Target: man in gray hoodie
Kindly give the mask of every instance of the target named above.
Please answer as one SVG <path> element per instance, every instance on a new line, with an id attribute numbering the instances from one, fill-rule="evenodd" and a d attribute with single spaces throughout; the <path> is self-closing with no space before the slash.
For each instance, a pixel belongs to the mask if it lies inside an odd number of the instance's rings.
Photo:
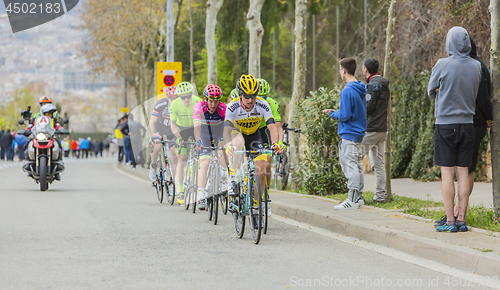
<path id="1" fill-rule="evenodd" d="M 440 232 L 448 232 L 467 231 L 465 220 L 468 202 L 468 195 L 470 188 L 468 174 L 468 168 L 472 162 L 472 156 L 474 137 L 473 119 L 475 112 L 476 97 L 481 79 L 481 63 L 469 57 L 471 46 L 469 35 L 463 27 L 453 27 L 448 32 L 446 39 L 446 49 L 448 57 L 438 61 L 432 70 L 428 86 L 428 95 L 435 100 L 434 164 L 441 166 L 441 178 L 442 182 L 441 189 L 447 218 L 447 222 L 435 229 Z M 458 185 L 457 202 L 459 209 L 458 217 L 456 222 L 454 216 L 454 203 L 455 189 L 454 184 L 455 166 L 457 174 Z"/>

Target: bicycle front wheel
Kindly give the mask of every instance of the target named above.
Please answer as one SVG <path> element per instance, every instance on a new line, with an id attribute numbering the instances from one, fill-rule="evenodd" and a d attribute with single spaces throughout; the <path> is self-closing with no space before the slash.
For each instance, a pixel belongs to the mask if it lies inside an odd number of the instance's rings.
<path id="1" fill-rule="evenodd" d="M 249 186 L 250 202 L 249 209 L 250 207 L 250 223 L 252 234 L 253 239 L 255 244 L 258 244 L 260 241 L 262 230 L 262 223 L 263 219 L 262 210 L 262 197 L 260 187 L 260 182 L 258 176 L 254 175 L 250 175 L 248 186 Z M 255 196 L 257 196 L 257 200 L 255 202 Z"/>
<path id="2" fill-rule="evenodd" d="M 289 153 L 285 153 L 283 156 L 283 161 L 281 165 L 281 170 L 280 174 L 282 179 L 281 186 L 281 190 L 285 190 L 286 188 L 289 175 L 290 171 L 290 166 L 288 162 L 289 161 L 288 154 Z"/>
<path id="3" fill-rule="evenodd" d="M 282 161 L 283 159 L 279 154 L 276 158 L 276 164 L 274 176 L 273 181 L 274 189 L 277 190 L 278 190 L 278 178 L 279 180 L 280 173 L 282 166 Z"/>
<path id="4" fill-rule="evenodd" d="M 263 224 L 264 222 L 263 229 L 263 233 L 266 234 L 267 234 L 268 222 L 268 194 L 269 194 L 267 186 L 266 185 L 265 190 L 262 201 L 263 211 L 263 220 L 264 218 Z"/>
<path id="5" fill-rule="evenodd" d="M 238 196 L 237 196 L 231 199 L 230 205 L 232 209 L 232 212 L 235 224 L 235 228 L 237 237 L 241 239 L 243 237 L 245 228 L 245 216 L 243 215 L 244 199 L 245 201 L 244 195 L 240 193 Z M 240 192 L 243 188 L 239 185 L 238 184 L 238 186 Z"/>
<path id="6" fill-rule="evenodd" d="M 162 162 L 157 162 L 156 171 L 157 175 L 156 173 L 157 178 L 155 187 L 156 187 L 157 196 L 159 203 L 162 203 L 163 199 L 163 195 L 164 191 L 163 186 L 163 169 Z"/>
<path id="7" fill-rule="evenodd" d="M 167 157 L 165 164 L 165 171 L 164 169 L 165 175 L 165 180 L 164 184 L 165 188 L 165 193 L 167 200 L 170 205 L 174 205 L 173 204 L 175 200 L 175 179 L 173 174 L 173 170 L 171 166 L 171 162 Z"/>

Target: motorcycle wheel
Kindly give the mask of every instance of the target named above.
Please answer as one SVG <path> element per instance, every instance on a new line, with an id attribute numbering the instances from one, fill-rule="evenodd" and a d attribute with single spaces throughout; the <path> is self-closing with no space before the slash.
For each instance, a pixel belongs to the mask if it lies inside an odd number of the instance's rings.
<path id="1" fill-rule="evenodd" d="M 40 181 L 39 179 L 40 186 L 40 190 L 43 191 L 47 190 L 48 186 L 47 181 L 47 158 L 45 157 L 40 157 L 39 162 L 39 175 Z"/>

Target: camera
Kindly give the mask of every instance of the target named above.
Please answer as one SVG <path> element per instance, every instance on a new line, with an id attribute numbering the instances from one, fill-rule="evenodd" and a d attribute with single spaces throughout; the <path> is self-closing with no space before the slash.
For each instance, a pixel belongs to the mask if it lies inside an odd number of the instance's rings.
<path id="1" fill-rule="evenodd" d="M 29 120 L 31 118 L 32 114 L 31 110 L 31 106 L 29 106 L 28 105 L 27 110 L 23 110 L 21 113 L 21 117 L 22 116 L 24 120 Z"/>

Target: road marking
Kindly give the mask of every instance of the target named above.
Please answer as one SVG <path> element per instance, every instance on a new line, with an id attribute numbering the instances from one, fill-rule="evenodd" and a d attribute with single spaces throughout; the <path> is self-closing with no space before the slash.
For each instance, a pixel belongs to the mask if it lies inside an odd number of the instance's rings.
<path id="1" fill-rule="evenodd" d="M 414 256 L 392 249 L 388 248 L 365 241 L 357 239 L 330 231 L 305 223 L 296 221 L 291 219 L 276 215 L 273 215 L 272 219 L 313 232 L 320 235 L 363 248 L 397 259 L 402 261 L 407 262 L 447 275 L 457 277 L 464 280 L 494 289 L 500 289 L 500 282 L 493 280 L 487 280 L 485 276 L 480 275 L 467 272 L 441 264 L 437 262 Z"/>

